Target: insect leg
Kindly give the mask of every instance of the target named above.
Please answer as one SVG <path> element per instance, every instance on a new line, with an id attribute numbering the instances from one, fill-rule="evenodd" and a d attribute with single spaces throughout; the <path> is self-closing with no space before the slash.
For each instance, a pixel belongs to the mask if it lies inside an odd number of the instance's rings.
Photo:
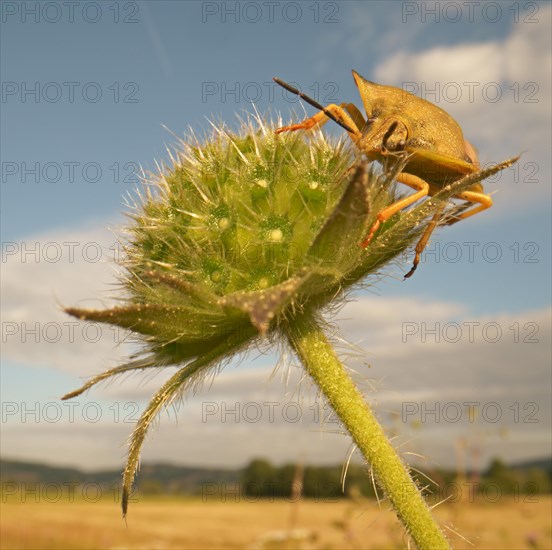
<path id="1" fill-rule="evenodd" d="M 415 272 L 420 261 L 421 255 L 425 249 L 431 235 L 435 229 L 442 215 L 445 205 L 442 205 L 439 209 L 437 213 L 434 215 L 417 244 L 415 248 L 415 256 L 412 267 L 408 273 L 404 275 L 404 279 L 410 278 Z"/>
<path id="2" fill-rule="evenodd" d="M 296 88 L 276 77 L 272 77 L 274 81 L 288 91 L 297 95 L 307 103 L 323 112 L 326 116 L 335 122 L 349 132 L 354 133 L 358 128 L 353 124 L 352 126 L 344 122 L 343 119 L 337 118 L 329 107 L 325 107 L 313 99 Z M 335 104 L 330 106 L 335 107 Z"/>
<path id="3" fill-rule="evenodd" d="M 453 197 L 473 203 L 478 203 L 479 205 L 456 216 L 449 222 L 449 225 L 470 217 L 491 207 L 493 204 L 492 198 L 488 195 L 480 192 L 470 191 L 465 191 Z"/>
<path id="4" fill-rule="evenodd" d="M 418 200 L 428 195 L 429 189 L 429 184 L 425 181 L 417 176 L 405 173 L 401 173 L 396 176 L 395 180 L 417 190 L 417 192 L 409 196 L 403 198 L 387 207 L 378 213 L 377 218 L 364 241 L 360 244 L 365 249 L 372 240 L 373 236 L 382 223 L 401 210 L 409 206 Z"/>
<path id="5" fill-rule="evenodd" d="M 324 109 L 313 116 L 297 124 L 292 125 L 279 128 L 276 131 L 277 134 L 288 131 L 305 130 L 313 128 L 314 126 L 324 124 L 328 119 L 328 112 L 332 115 L 331 119 L 344 121 L 350 129 L 348 130 L 351 135 L 351 138 L 355 141 L 361 138 L 362 134 L 353 120 L 341 105 L 331 104 Z"/>

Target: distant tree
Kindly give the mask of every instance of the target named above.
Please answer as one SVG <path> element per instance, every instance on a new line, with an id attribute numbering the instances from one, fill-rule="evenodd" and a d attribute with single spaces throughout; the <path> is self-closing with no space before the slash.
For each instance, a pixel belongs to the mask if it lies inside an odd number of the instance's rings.
<path id="1" fill-rule="evenodd" d="M 488 470 L 481 480 L 481 490 L 488 490 L 492 485 L 505 494 L 519 492 L 524 481 L 522 473 L 514 471 L 505 464 L 501 459 L 494 458 Z"/>
<path id="2" fill-rule="evenodd" d="M 140 482 L 139 489 L 140 493 L 147 494 L 160 494 L 166 492 L 162 482 L 159 480 L 153 479 L 145 479 Z"/>
<path id="3" fill-rule="evenodd" d="M 538 468 L 532 468 L 526 472 L 525 481 L 521 489 L 522 493 L 533 494 L 549 494 L 552 490 L 552 486 L 550 473 Z"/>
<path id="4" fill-rule="evenodd" d="M 277 482 L 277 470 L 269 461 L 262 459 L 254 459 L 244 468 L 241 479 L 242 481 L 242 492 L 246 495 L 253 498 L 257 497 L 272 496 L 273 489 Z"/>

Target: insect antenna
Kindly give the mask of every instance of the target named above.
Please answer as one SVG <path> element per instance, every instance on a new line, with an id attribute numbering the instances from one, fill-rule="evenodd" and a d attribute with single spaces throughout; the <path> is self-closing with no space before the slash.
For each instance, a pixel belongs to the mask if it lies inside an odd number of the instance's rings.
<path id="1" fill-rule="evenodd" d="M 319 103 L 296 88 L 285 82 L 276 77 L 272 77 L 274 81 L 288 91 L 292 93 L 297 95 L 307 103 L 319 110 L 323 111 L 326 116 L 335 122 L 343 128 L 349 132 L 354 133 L 353 129 L 335 117 L 332 113 Z"/>

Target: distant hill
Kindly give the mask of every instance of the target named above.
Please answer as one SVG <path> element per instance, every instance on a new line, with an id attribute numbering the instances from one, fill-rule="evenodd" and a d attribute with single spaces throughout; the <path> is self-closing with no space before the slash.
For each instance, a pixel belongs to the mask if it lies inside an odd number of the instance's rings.
<path id="1" fill-rule="evenodd" d="M 137 479 L 137 485 L 147 487 L 153 492 L 175 492 L 192 494 L 199 493 L 203 483 L 231 484 L 240 480 L 241 470 L 231 470 L 188 467 L 160 463 L 158 464 L 142 464 Z M 51 466 L 39 463 L 0 459 L 0 482 L 31 483 L 63 483 L 72 482 L 111 485 L 121 482 L 122 473 L 120 469 L 86 472 L 73 468 Z"/>
<path id="2" fill-rule="evenodd" d="M 278 467 L 262 460 L 254 460 L 244 469 L 225 469 L 179 466 L 165 463 L 143 464 L 136 479 L 136 485 L 141 493 L 153 493 L 199 495 L 210 484 L 214 484 L 221 490 L 230 490 L 239 482 L 246 491 L 248 482 L 256 487 L 276 485 L 286 491 L 294 480 L 295 465 L 291 464 Z M 39 463 L 0 459 L 0 484 L 46 484 L 91 483 L 112 488 L 120 485 L 122 478 L 120 469 L 86 472 L 73 468 L 51 466 Z M 552 483 L 552 458 L 543 458 L 507 465 L 496 459 L 487 470 L 481 473 L 483 481 L 502 484 L 507 492 L 511 486 L 528 487 L 537 488 L 537 492 L 549 493 Z M 339 496 L 343 496 L 341 485 L 341 465 L 327 467 L 305 466 L 304 492 L 307 496 L 318 487 L 328 487 Z M 363 494 L 370 495 L 372 491 L 372 483 L 363 466 L 350 464 L 347 477 L 349 485 L 355 485 L 360 488 Z M 456 479 L 456 471 L 440 470 L 440 473 L 433 471 L 429 473 L 442 484 Z"/>
<path id="3" fill-rule="evenodd" d="M 509 465 L 510 469 L 518 471 L 538 470 L 542 470 L 552 474 L 552 457 L 548 458 L 538 459 L 527 461 L 525 461 Z"/>

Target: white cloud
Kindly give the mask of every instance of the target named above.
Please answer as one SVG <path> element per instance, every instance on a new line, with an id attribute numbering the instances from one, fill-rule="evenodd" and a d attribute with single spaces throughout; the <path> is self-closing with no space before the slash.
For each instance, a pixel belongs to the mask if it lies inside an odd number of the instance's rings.
<path id="1" fill-rule="evenodd" d="M 552 146 L 550 138 L 552 59 L 550 25 L 552 6 L 540 5 L 538 23 L 514 25 L 509 35 L 503 40 L 492 40 L 484 42 L 467 42 L 449 46 L 435 46 L 420 52 L 403 49 L 381 60 L 374 71 L 376 81 L 405 88 L 445 109 L 461 124 L 465 135 L 480 151 L 480 159 L 483 163 L 496 162 L 524 151 L 520 164 L 519 182 L 515 180 L 513 170 L 509 170 L 493 188 L 500 188 L 500 201 L 511 209 L 532 203 L 536 206 L 550 199 L 550 150 Z M 535 163 L 538 169 L 537 175 L 533 173 Z"/>
<path id="2" fill-rule="evenodd" d="M 346 305 L 333 320 L 346 338 L 365 348 L 366 356 L 346 360 L 371 403 L 375 403 L 382 419 L 398 433 L 402 441 L 416 439 L 405 447 L 450 466 L 456 440 L 484 429 L 487 445 L 481 453 L 485 461 L 500 449 L 506 457 L 525 458 L 545 453 L 549 445 L 550 371 L 546 358 L 550 352 L 550 309 L 492 316 L 474 316 L 465 305 L 452 302 L 429 301 L 411 297 L 395 298 L 364 296 Z M 288 365 L 271 377 L 277 356 L 252 352 L 240 362 L 229 366 L 194 396 L 188 396 L 174 413 L 166 414 L 145 445 L 143 460 L 162 460 L 176 463 L 239 466 L 254 456 L 267 456 L 276 463 L 303 457 L 307 462 L 330 463 L 344 460 L 351 443 L 336 424 L 318 421 L 317 393 L 300 368 Z M 169 369 L 145 377 L 129 376 L 97 388 L 75 403 L 75 421 L 69 421 L 69 409 L 47 397 L 39 402 L 39 420 L 23 412 L 36 404 L 14 401 L 4 419 L 3 445 L 9 455 L 32 459 L 40 447 L 42 459 L 54 463 L 81 464 L 89 468 L 119 466 L 125 454 L 125 442 L 144 403 L 173 371 Z M 109 264 L 61 261 L 55 264 L 24 262 L 14 254 L 9 260 L 2 288 L 6 303 L 5 319 L 22 323 L 64 321 L 63 315 L 56 310 L 52 288 L 63 303 L 74 303 L 84 296 L 94 296 L 116 280 Z M 23 364 L 88 376 L 124 358 L 129 349 L 117 349 L 109 337 L 93 346 L 80 339 L 73 344 L 23 343 L 16 337 L 4 345 L 4 359 Z M 465 402 L 496 403 L 503 416 L 498 424 L 484 421 L 470 427 Z M 100 242 L 107 251 L 113 239 L 109 235 L 83 232 L 71 235 L 74 242 Z M 536 424 L 521 422 L 532 410 L 522 409 L 529 403 L 537 404 Z M 60 234 L 29 239 L 33 242 L 66 242 L 66 236 Z M 464 417 L 457 424 L 443 417 L 444 406 L 449 414 L 460 408 Z M 422 416 L 424 408 L 440 408 L 438 418 Z M 47 410 L 55 419 L 57 409 L 62 413 L 58 421 L 47 421 Z M 89 418 L 99 407 L 101 419 L 97 423 Z M 291 414 L 298 410 L 302 419 L 296 422 Z M 520 409 L 517 421 L 513 416 L 516 406 Z M 501 440 L 505 428 L 511 435 Z M 417 421 L 423 428 L 411 428 Z M 406 409 L 411 414 L 401 418 Z"/>
<path id="3" fill-rule="evenodd" d="M 61 305 L 89 305 L 98 306 L 108 304 L 112 297 L 113 285 L 117 282 L 115 265 L 113 261 L 119 252 L 116 236 L 107 231 L 82 230 L 75 232 L 60 232 L 31 236 L 23 241 L 3 244 L 1 293 L 2 297 L 2 360 L 66 371 L 79 375 L 91 374 L 128 353 L 128 344 L 116 347 L 116 343 L 124 339 L 124 334 L 96 324 L 80 323 L 62 312 Z M 96 299 L 86 302 L 82 300 L 87 296 Z"/>
<path id="4" fill-rule="evenodd" d="M 487 82 L 500 81 L 505 73 L 502 62 L 501 45 L 497 42 L 479 43 L 471 43 L 454 46 L 438 46 L 420 53 L 414 52 L 400 51 L 380 63 L 375 70 L 375 76 L 380 83 L 399 83 L 408 82 L 408 78 L 415 80 L 422 74 L 429 89 L 435 89 L 428 85 L 435 82 L 444 83 L 469 82 Z M 468 100 L 467 93 L 462 99 Z"/>
<path id="5" fill-rule="evenodd" d="M 444 465 L 454 465 L 455 443 L 464 436 L 470 444 L 481 445 L 482 463 L 498 454 L 510 460 L 544 456 L 550 444 L 550 372 L 546 357 L 550 344 L 546 336 L 550 333 L 549 312 L 528 312 L 523 315 L 502 317 L 494 321 L 508 325 L 530 319 L 539 324 L 538 344 L 515 342 L 507 335 L 495 345 L 479 337 L 471 345 L 466 337 L 457 344 L 421 342 L 420 335 L 403 344 L 386 331 L 384 314 L 380 316 L 381 331 L 373 321 L 373 313 L 383 313 L 362 299 L 363 313 L 353 322 L 343 324 L 346 335 L 358 336 L 358 326 L 372 326 L 372 339 L 382 346 L 376 354 L 370 354 L 371 367 L 356 361 L 347 362 L 357 373 L 357 379 L 382 420 L 397 435 L 396 444 L 405 444 L 401 451 L 414 451 Z M 260 357 L 260 362 L 268 365 L 253 369 L 248 359 L 238 368 L 226 368 L 213 382 L 163 415 L 144 446 L 143 460 L 214 466 L 239 467 L 253 457 L 262 456 L 279 463 L 299 459 L 312 463 L 336 463 L 346 459 L 350 441 L 338 425 L 328 420 L 329 410 L 318 408 L 315 390 L 299 368 L 286 369 L 271 381 L 272 363 Z M 95 389 L 84 399 L 77 399 L 73 410 L 75 421 L 69 423 L 69 413 L 64 408 L 60 420 L 52 423 L 46 420 L 46 406 L 51 417 L 55 417 L 56 402 L 40 403 L 39 421 L 17 409 L 3 425 L 3 448 L 16 456 L 32 459 L 40 447 L 42 459 L 53 463 L 80 464 L 88 468 L 118 467 L 123 459 L 127 441 L 142 405 L 141 400 L 162 384 L 159 376 L 137 391 L 135 381 L 125 380 Z M 430 306 L 427 311 L 438 311 L 436 318 L 420 310 L 416 319 L 430 321 L 441 318 L 441 309 Z M 467 403 L 478 402 L 476 423 L 470 424 Z M 96 410 L 101 410 L 101 421 L 91 421 Z M 471 322 L 490 321 L 474 317 Z M 495 422 L 496 411 L 502 417 Z M 444 307 L 442 321 L 447 318 Z"/>
<path id="6" fill-rule="evenodd" d="M 534 81 L 539 84 L 539 108 L 550 112 L 550 104 L 548 100 L 550 95 L 552 60 L 550 25 L 552 14 L 552 6 L 540 6 L 538 23 L 530 24 L 514 25 L 509 35 L 503 40 L 492 40 L 484 42 L 467 42 L 449 46 L 437 46 L 418 52 L 407 49 L 400 50 L 380 62 L 374 70 L 374 75 L 379 82 L 396 85 L 411 80 L 432 84 L 436 82 L 443 84 L 448 83 L 478 82 L 481 86 L 490 82 L 518 82 L 522 83 Z M 469 93 L 461 96 L 460 106 L 468 107 Z"/>

